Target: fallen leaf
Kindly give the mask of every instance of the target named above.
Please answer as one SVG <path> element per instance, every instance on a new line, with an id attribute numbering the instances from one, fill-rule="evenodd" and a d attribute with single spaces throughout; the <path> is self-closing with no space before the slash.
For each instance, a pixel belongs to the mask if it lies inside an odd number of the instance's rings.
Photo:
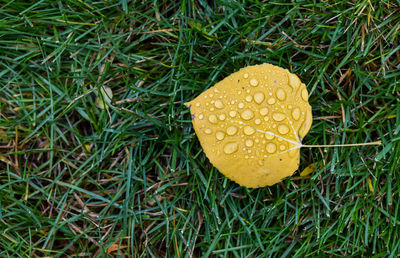
<path id="1" fill-rule="evenodd" d="M 84 144 L 83 147 L 84 147 L 84 151 L 87 153 L 91 153 L 91 146 L 92 148 L 91 144 Z"/>
<path id="2" fill-rule="evenodd" d="M 371 192 L 374 192 L 374 190 L 370 176 L 368 176 L 368 182 L 369 188 Z"/>
<path id="3" fill-rule="evenodd" d="M 107 248 L 107 253 L 110 254 L 115 251 L 120 250 L 128 247 L 125 245 L 120 245 L 117 243 L 113 243 L 113 245 L 112 243 L 108 249 Z"/>
<path id="4" fill-rule="evenodd" d="M 304 177 L 312 173 L 315 169 L 315 163 L 313 163 L 309 165 L 300 173 L 300 176 Z"/>
<path id="5" fill-rule="evenodd" d="M 298 77 L 287 70 L 270 64 L 263 64 L 243 68 L 239 71 L 230 75 L 185 105 L 190 107 L 194 129 L 204 151 L 212 164 L 224 175 L 241 185 L 253 188 L 276 184 L 283 178 L 293 174 L 299 167 L 301 142 L 311 127 L 312 121 L 311 107 L 308 102 L 308 92 L 305 86 Z"/>
<path id="6" fill-rule="evenodd" d="M 113 95 L 112 91 L 110 87 L 103 85 L 105 86 L 102 86 L 98 95 L 97 95 L 95 103 L 98 108 L 103 109 L 108 108 L 108 104 L 111 102 Z"/>

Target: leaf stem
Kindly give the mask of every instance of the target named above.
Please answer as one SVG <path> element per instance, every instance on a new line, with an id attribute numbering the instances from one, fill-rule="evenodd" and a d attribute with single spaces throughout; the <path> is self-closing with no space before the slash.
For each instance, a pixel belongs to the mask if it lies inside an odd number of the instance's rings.
<path id="1" fill-rule="evenodd" d="M 376 145 L 380 145 L 383 143 L 380 141 L 376 141 L 374 142 L 362 143 L 350 144 L 346 144 L 328 145 L 301 145 L 301 147 L 306 147 L 310 148 L 319 147 L 344 147 L 359 146 Z"/>

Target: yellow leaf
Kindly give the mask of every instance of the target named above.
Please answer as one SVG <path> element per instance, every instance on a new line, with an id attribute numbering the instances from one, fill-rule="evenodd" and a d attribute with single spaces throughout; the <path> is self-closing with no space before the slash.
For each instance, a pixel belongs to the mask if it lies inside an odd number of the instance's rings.
<path id="1" fill-rule="evenodd" d="M 98 95 L 95 103 L 98 108 L 103 109 L 108 108 L 108 104 L 111 102 L 113 95 L 111 88 L 107 86 L 102 86 Z"/>
<path id="2" fill-rule="evenodd" d="M 371 180 L 371 179 L 368 175 L 368 182 L 369 188 L 371 192 L 374 192 L 374 190 Z"/>
<path id="3" fill-rule="evenodd" d="M 304 177 L 310 174 L 314 171 L 315 167 L 315 163 L 313 163 L 309 165 L 300 173 L 300 176 Z"/>
<path id="4" fill-rule="evenodd" d="M 205 153 L 213 165 L 224 175 L 241 185 L 252 188 L 275 184 L 284 178 L 293 174 L 298 168 L 300 160 L 300 148 L 303 146 L 301 142 L 311 127 L 312 119 L 311 107 L 308 102 L 308 92 L 306 87 L 297 76 L 282 68 L 269 64 L 244 67 L 239 71 L 230 75 L 185 105 L 189 107 L 195 132 Z"/>
<path id="5" fill-rule="evenodd" d="M 91 153 L 91 148 L 90 144 L 84 144 L 83 146 L 85 151 L 88 153 Z"/>

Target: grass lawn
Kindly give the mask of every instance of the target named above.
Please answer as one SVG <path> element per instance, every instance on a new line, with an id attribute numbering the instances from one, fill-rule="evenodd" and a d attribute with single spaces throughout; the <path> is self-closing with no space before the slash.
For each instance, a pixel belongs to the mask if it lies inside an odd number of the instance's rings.
<path id="1" fill-rule="evenodd" d="M 258 1 L 103 1 L 49 1 L 0 0 L 0 257 L 84 256 L 189 257 L 209 256 L 250 257 L 357 256 L 391 257 L 400 254 L 400 124 L 400 0 L 325 1 L 275 1 L 262 3 Z M 224 177 L 208 161 L 193 130 L 189 110 L 183 105 L 228 75 L 245 66 L 266 63 L 280 66 L 296 73 L 307 86 L 314 117 L 313 124 L 303 144 L 343 144 L 382 141 L 382 146 L 302 148 L 300 170 L 274 186 L 257 189 L 244 188 Z M 96 96 L 104 84 L 112 90 L 113 98 L 106 108 L 96 107 Z M 320 164 L 309 176 L 299 176 L 302 170 L 316 162 Z"/>

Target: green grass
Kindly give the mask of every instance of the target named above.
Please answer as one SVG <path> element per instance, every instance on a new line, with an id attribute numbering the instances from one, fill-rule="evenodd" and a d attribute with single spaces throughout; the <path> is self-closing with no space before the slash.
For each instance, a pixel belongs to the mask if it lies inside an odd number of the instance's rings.
<path id="1" fill-rule="evenodd" d="M 135 1 L 41 1 L 1 0 L 0 13 L 0 257 L 71 256 L 105 256 L 109 251 L 112 255 L 196 257 L 203 255 L 238 257 L 243 256 L 357 256 L 392 257 L 400 254 L 400 103 L 400 2 L 395 0 L 332 1 L 328 3 L 275 1 L 268 3 L 253 1 Z M 274 186 L 258 189 L 246 189 L 226 179 L 207 160 L 194 133 L 189 112 L 184 104 L 226 76 L 242 67 L 265 62 L 278 65 L 298 74 L 309 90 L 314 122 L 303 144 L 344 144 L 382 140 L 383 146 L 319 149 L 302 149 L 300 171 L 313 162 L 324 162 L 310 177 L 300 177 L 298 172 Z M 114 95 L 111 105 L 103 110 L 95 107 L 94 94 L 103 85 L 109 85 Z"/>

